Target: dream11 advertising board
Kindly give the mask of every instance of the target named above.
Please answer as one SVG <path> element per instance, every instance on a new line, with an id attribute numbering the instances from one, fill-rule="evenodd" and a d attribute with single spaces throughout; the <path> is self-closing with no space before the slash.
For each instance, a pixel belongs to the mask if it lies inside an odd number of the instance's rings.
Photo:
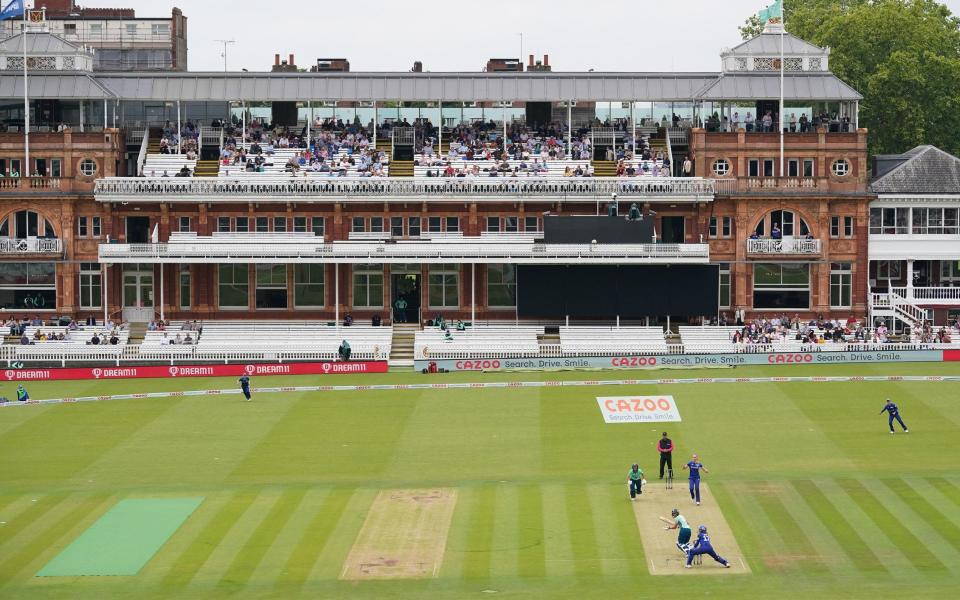
<path id="1" fill-rule="evenodd" d="M 249 376 L 322 375 L 384 373 L 389 370 L 386 361 L 358 361 L 356 362 L 313 362 L 270 364 L 228 364 L 206 365 L 154 366 L 127 366 L 90 368 L 8 369 L 3 370 L 3 380 L 21 382 L 30 381 L 83 380 L 134 379 L 139 378 L 163 378 Z"/>

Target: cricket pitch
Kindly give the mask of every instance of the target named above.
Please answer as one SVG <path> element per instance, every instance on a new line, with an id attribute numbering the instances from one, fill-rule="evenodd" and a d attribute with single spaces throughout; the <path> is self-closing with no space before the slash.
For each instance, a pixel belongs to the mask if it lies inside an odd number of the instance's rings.
<path id="1" fill-rule="evenodd" d="M 411 579 L 435 577 L 442 563 L 448 533 L 456 501 L 456 491 L 451 489 L 424 489 L 420 490 L 382 490 L 371 506 L 363 526 L 345 562 L 340 578 L 346 580 L 391 579 Z"/>
<path id="2" fill-rule="evenodd" d="M 708 484 L 700 482 L 701 506 L 696 506 L 690 498 L 686 480 L 677 480 L 673 489 L 666 489 L 660 482 L 644 486 L 643 494 L 634 501 L 634 514 L 640 531 L 648 568 L 651 575 L 676 575 L 681 573 L 718 575 L 750 573 L 750 569 L 720 509 L 710 491 Z M 684 569 L 686 558 L 676 546 L 677 530 L 664 531 L 665 524 L 658 516 L 670 518 L 672 508 L 678 508 L 693 530 L 691 543 L 695 541 L 698 525 L 707 525 L 711 541 L 718 554 L 729 561 L 731 568 L 725 569 L 709 556 L 704 555 L 702 565 L 695 565 L 690 569 Z"/>

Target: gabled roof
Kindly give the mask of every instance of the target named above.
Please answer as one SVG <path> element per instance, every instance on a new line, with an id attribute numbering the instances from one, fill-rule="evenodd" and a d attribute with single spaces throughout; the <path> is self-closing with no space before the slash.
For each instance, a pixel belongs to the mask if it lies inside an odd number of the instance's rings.
<path id="1" fill-rule="evenodd" d="M 722 52 L 720 56 L 752 56 L 779 55 L 781 46 L 781 34 L 765 32 L 730 49 Z M 793 56 L 802 55 L 810 55 L 821 56 L 829 53 L 829 49 L 821 48 L 786 32 L 783 36 L 783 51 L 785 55 Z"/>
<path id="2" fill-rule="evenodd" d="M 27 54 L 31 56 L 58 54 L 76 54 L 82 50 L 61 37 L 47 32 L 27 32 Z M 23 54 L 23 33 L 10 37 L 0 42 L 0 54 Z"/>
<path id="3" fill-rule="evenodd" d="M 780 96 L 780 81 L 779 72 L 725 74 L 699 91 L 696 97 L 705 100 L 778 100 Z M 831 73 L 819 72 L 815 73 L 789 73 L 784 75 L 784 100 L 821 101 L 827 100 L 840 101 L 861 100 L 862 96 L 855 90 Z"/>
<path id="4" fill-rule="evenodd" d="M 941 194 L 960 195 L 960 158 L 952 155 L 931 145 L 922 145 L 896 157 L 885 157 L 889 160 L 903 160 L 899 164 L 880 176 L 871 183 L 871 190 L 876 194 Z"/>

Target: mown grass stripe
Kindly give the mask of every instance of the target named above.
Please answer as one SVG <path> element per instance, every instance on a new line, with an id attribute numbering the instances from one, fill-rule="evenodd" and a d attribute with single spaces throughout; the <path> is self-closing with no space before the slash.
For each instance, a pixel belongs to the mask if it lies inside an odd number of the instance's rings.
<path id="1" fill-rule="evenodd" d="M 359 488 L 351 495 L 340 519 L 336 521 L 307 578 L 307 581 L 334 580 L 340 577 L 347 559 L 353 546 L 356 542 L 373 504 L 381 490 L 372 488 Z"/>
<path id="2" fill-rule="evenodd" d="M 646 572 L 643 548 L 631 503 L 623 499 L 622 486 L 602 484 L 588 486 L 588 494 L 594 517 L 595 539 L 602 541 L 603 558 L 601 565 L 605 576 L 634 576 Z"/>
<path id="3" fill-rule="evenodd" d="M 30 501 L 30 506 L 14 517 L 9 518 L 7 524 L 0 528 L 3 537 L 3 541 L 0 545 L 0 549 L 3 549 L 8 543 L 12 542 L 19 533 L 32 524 L 42 522 L 47 513 L 62 503 L 68 496 L 62 494 L 41 497 L 35 502 Z"/>
<path id="4" fill-rule="evenodd" d="M 318 557 L 328 540 L 330 534 L 343 514 L 344 510 L 353 494 L 354 490 L 346 488 L 331 489 L 316 508 L 316 512 L 302 532 L 300 537 L 277 578 L 277 584 L 305 583 Z"/>
<path id="5" fill-rule="evenodd" d="M 273 585 L 282 572 L 291 552 L 301 538 L 304 530 L 315 515 L 313 510 L 320 505 L 329 492 L 326 488 L 309 488 L 304 488 L 304 495 L 298 506 L 293 510 L 274 540 L 249 579 L 259 585 Z"/>
<path id="6" fill-rule="evenodd" d="M 221 584 L 241 585 L 247 582 L 276 538 L 280 531 L 296 510 L 306 493 L 306 489 L 292 489 L 282 493 L 267 515 L 244 545 L 237 553 L 227 570 L 220 580 Z"/>
<path id="7" fill-rule="evenodd" d="M 573 550 L 571 540 L 571 533 L 569 529 L 565 487 L 561 484 L 550 483 L 542 486 L 540 490 L 543 503 L 543 528 L 545 573 L 548 578 L 568 577 L 574 574 L 575 568 Z"/>
<path id="8" fill-rule="evenodd" d="M 941 535 L 945 541 L 951 545 L 954 549 L 960 551 L 960 528 L 914 489 L 910 484 L 900 478 L 893 479 L 889 478 L 880 481 L 895 494 L 931 527 Z"/>
<path id="9" fill-rule="evenodd" d="M 501 484 L 495 487 L 495 509 L 491 548 L 490 566 L 489 570 L 491 578 L 502 578 L 515 577 L 518 572 L 520 537 L 518 525 L 519 521 L 519 495 L 518 486 Z"/>
<path id="10" fill-rule="evenodd" d="M 930 484 L 957 506 L 960 507 L 960 487 L 944 477 L 931 477 L 926 479 Z"/>
<path id="11" fill-rule="evenodd" d="M 590 508 L 590 513 L 593 517 L 591 523 L 593 527 L 592 533 L 597 565 L 596 573 L 605 576 L 623 576 L 636 572 L 643 572 L 643 557 L 639 559 L 639 568 L 624 557 L 626 544 L 641 545 L 635 519 L 632 529 L 624 531 L 618 526 L 616 513 L 618 508 L 610 504 L 610 498 L 606 491 L 610 488 L 607 484 L 588 484 L 583 491 Z M 617 498 L 621 505 L 625 503 L 621 494 Z M 578 549 L 574 545 L 574 553 Z M 625 540 L 629 537 L 630 541 Z"/>
<path id="12" fill-rule="evenodd" d="M 139 574 L 138 580 L 147 585 L 159 585 L 172 570 L 179 559 L 231 498 L 231 494 L 215 493 L 206 496 L 204 501 L 200 506 L 171 538 L 163 546 Z"/>
<path id="13" fill-rule="evenodd" d="M 517 530 L 518 540 L 517 573 L 524 578 L 544 577 L 546 573 L 545 564 L 545 543 L 543 511 L 543 500 L 540 486 L 536 485 L 521 486 L 518 491 L 519 504 Z"/>
<path id="14" fill-rule="evenodd" d="M 470 522 L 473 512 L 475 495 L 478 490 L 474 486 L 456 489 L 456 502 L 447 533 L 442 559 L 439 570 L 436 575 L 436 579 L 461 579 L 468 558 L 466 548 Z"/>
<path id="15" fill-rule="evenodd" d="M 597 545 L 596 528 L 593 508 L 585 487 L 581 485 L 567 485 L 565 490 L 566 502 L 566 528 L 569 534 L 574 560 L 574 572 L 576 576 L 597 575 L 602 574 L 601 553 Z"/>
<path id="16" fill-rule="evenodd" d="M 65 547 L 68 540 L 62 541 L 64 537 L 73 530 L 82 531 L 103 514 L 114 499 L 109 496 L 95 496 L 70 499 L 68 503 L 74 506 L 48 527 L 42 529 L 26 543 L 0 564 L 0 584 L 5 584 L 22 572 L 29 569 L 24 575 L 29 577 L 41 568 L 43 563 Z"/>
<path id="17" fill-rule="evenodd" d="M 734 532 L 745 558 L 749 561 L 753 572 L 758 573 L 771 570 L 771 564 L 767 562 L 767 557 L 777 554 L 784 546 L 784 542 L 766 514 L 757 503 L 756 499 L 759 495 L 770 492 L 766 489 L 758 489 L 755 483 L 722 483 L 718 481 L 711 481 L 710 490 L 718 504 L 723 507 L 724 516 Z"/>
<path id="18" fill-rule="evenodd" d="M 809 573 L 823 573 L 827 571 L 826 565 L 815 549 L 809 538 L 785 506 L 778 493 L 761 494 L 756 497 L 756 502 L 778 532 L 784 543 L 785 554 L 771 554 L 769 559 L 780 561 L 785 568 L 802 570 Z"/>
<path id="19" fill-rule="evenodd" d="M 925 573 L 946 571 L 946 567 L 918 538 L 906 528 L 898 517 L 890 512 L 860 481 L 852 479 L 837 480 L 840 487 L 846 491 L 851 498 L 903 553 L 916 569 Z"/>
<path id="20" fill-rule="evenodd" d="M 472 489 L 469 518 L 467 524 L 466 540 L 463 550 L 464 558 L 460 577 L 467 579 L 485 579 L 490 577 L 491 556 L 493 552 L 492 541 L 496 513 L 495 490 L 492 486 L 487 485 Z"/>
<path id="21" fill-rule="evenodd" d="M 852 562 L 834 537 L 805 500 L 789 482 L 785 481 L 781 483 L 781 498 L 786 508 L 791 514 L 809 539 L 816 554 L 824 566 L 835 575 L 841 577 L 850 577 L 856 570 Z"/>
<path id="22" fill-rule="evenodd" d="M 886 568 L 870 547 L 857 532 L 838 509 L 833 505 L 823 492 L 812 480 L 792 480 L 791 484 L 823 524 L 828 532 L 833 536 L 857 569 L 862 572 L 871 574 L 887 572 Z"/>
<path id="23" fill-rule="evenodd" d="M 206 562 L 232 528 L 257 497 L 258 491 L 241 491 L 233 496 L 216 514 L 174 564 L 163 580 L 162 586 L 173 589 L 182 587 L 189 583 Z"/>

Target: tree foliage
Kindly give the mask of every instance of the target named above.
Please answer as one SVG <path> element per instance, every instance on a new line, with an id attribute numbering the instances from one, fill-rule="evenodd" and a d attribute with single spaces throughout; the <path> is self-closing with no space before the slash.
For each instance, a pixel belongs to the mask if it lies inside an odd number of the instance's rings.
<path id="1" fill-rule="evenodd" d="M 830 70 L 865 96 L 860 106 L 860 126 L 870 129 L 870 153 L 899 153 L 919 144 L 932 144 L 960 156 L 960 20 L 953 16 L 947 7 L 933 0 L 791 0 L 786 5 L 785 24 L 790 33 L 817 45 L 831 47 Z M 739 29 L 746 40 L 763 29 L 754 15 Z"/>

